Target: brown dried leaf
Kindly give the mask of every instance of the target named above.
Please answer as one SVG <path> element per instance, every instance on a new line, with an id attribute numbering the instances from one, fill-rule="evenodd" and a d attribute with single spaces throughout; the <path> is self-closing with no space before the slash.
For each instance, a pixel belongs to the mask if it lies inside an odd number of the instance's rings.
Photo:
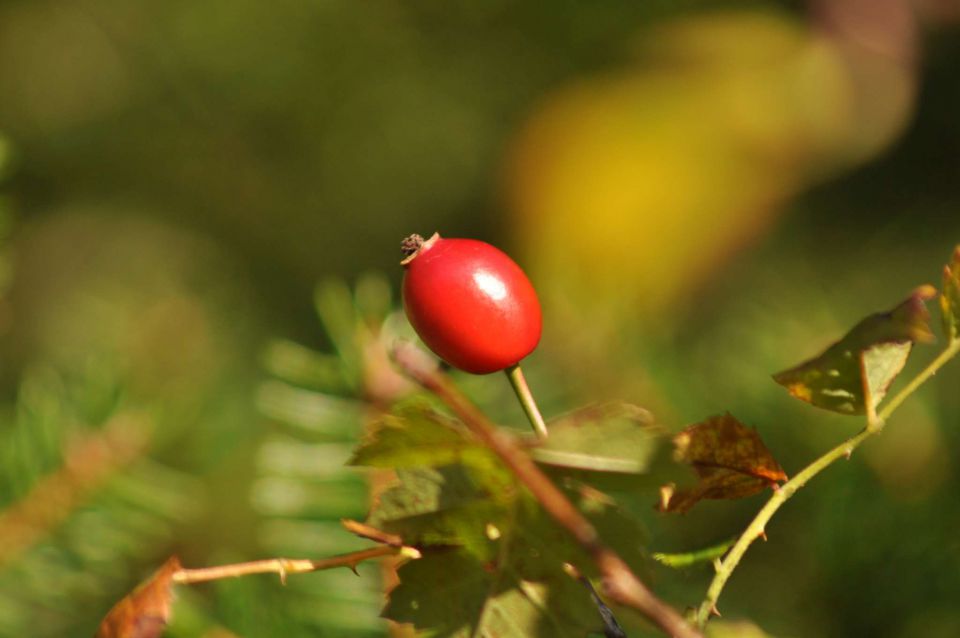
<path id="1" fill-rule="evenodd" d="M 182 568 L 177 557 L 171 557 L 160 569 L 112 608 L 101 622 L 95 638 L 159 638 L 167 624 L 170 616 L 173 596 L 173 575 Z"/>
<path id="2" fill-rule="evenodd" d="M 764 444 L 755 430 L 746 426 L 729 414 L 712 417 L 703 422 L 689 426 L 674 437 L 676 461 L 692 465 L 699 478 L 698 485 L 689 489 L 677 490 L 670 486 L 663 488 L 659 510 L 666 512 L 686 512 L 701 499 L 731 499 L 744 497 L 757 493 L 765 487 L 787 480 L 787 476 Z"/>

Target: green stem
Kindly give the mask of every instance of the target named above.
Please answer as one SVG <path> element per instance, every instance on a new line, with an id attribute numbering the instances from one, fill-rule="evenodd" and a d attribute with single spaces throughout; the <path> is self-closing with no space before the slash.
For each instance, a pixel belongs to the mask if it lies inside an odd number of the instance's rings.
<path id="1" fill-rule="evenodd" d="M 865 439 L 874 432 L 865 429 L 857 435 L 829 451 L 809 465 L 792 479 L 778 489 L 758 513 L 720 563 L 703 602 L 698 609 L 696 620 L 698 626 L 703 627 L 715 609 L 717 601 L 728 579 L 751 544 L 758 538 L 765 534 L 765 526 L 777 510 L 800 488 L 821 471 L 841 457 L 847 457 Z"/>
<path id="2" fill-rule="evenodd" d="M 716 560 L 723 556 L 734 544 L 739 539 L 735 537 L 712 546 L 688 552 L 680 553 L 668 553 L 656 552 L 651 554 L 652 558 L 665 566 L 677 569 L 688 567 L 699 563 Z"/>
<path id="3" fill-rule="evenodd" d="M 535 432 L 539 438 L 543 439 L 547 438 L 548 432 L 543 418 L 518 363 L 504 370 L 517 396 L 519 401 Z"/>
<path id="4" fill-rule="evenodd" d="M 914 391 L 938 372 L 941 367 L 960 352 L 960 339 L 952 341 L 927 367 L 916 376 L 901 390 L 884 405 L 877 415 L 878 420 L 882 425 L 892 414 Z"/>
<path id="5" fill-rule="evenodd" d="M 849 458 L 853 451 L 866 439 L 879 431 L 879 427 L 868 427 L 856 435 L 819 457 L 777 490 L 758 513 L 718 566 L 705 598 L 697 611 L 696 622 L 700 629 L 704 627 L 711 614 L 715 613 L 717 601 L 727 581 L 749 547 L 757 538 L 765 535 L 765 527 L 776 511 L 813 477 L 840 458 Z M 960 340 L 954 340 L 922 371 L 891 399 L 877 414 L 878 424 L 884 423 L 901 404 L 926 381 L 930 379 L 942 366 L 960 351 Z"/>

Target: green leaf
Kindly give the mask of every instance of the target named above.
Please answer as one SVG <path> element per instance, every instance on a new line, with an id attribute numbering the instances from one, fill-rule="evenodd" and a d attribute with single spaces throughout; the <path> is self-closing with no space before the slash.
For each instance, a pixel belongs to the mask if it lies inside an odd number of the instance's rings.
<path id="1" fill-rule="evenodd" d="M 464 546 L 475 555 L 488 558 L 493 551 L 488 536 L 490 527 L 502 518 L 503 507 L 494 502 L 492 494 L 478 487 L 466 469 L 458 464 L 446 467 L 403 469 L 397 471 L 400 483 L 381 494 L 367 522 L 371 526 L 401 537 L 405 544 L 416 546 Z"/>
<path id="2" fill-rule="evenodd" d="M 594 570 L 592 559 L 545 512 L 508 469 L 458 423 L 420 404 L 405 407 L 384 421 L 355 454 L 356 461 L 379 466 L 397 466 L 398 484 L 382 492 L 366 523 L 402 538 L 405 544 L 419 547 L 424 557 L 400 569 L 403 584 L 394 591 L 384 615 L 400 622 L 412 622 L 441 636 L 482 635 L 523 636 L 584 636 L 588 630 L 600 630 L 603 624 L 586 588 L 563 572 L 562 565 L 569 561 L 589 576 Z M 594 524 L 605 541 L 635 566 L 642 564 L 645 535 L 641 527 L 606 496 L 590 486 L 570 481 L 566 494 Z"/>
<path id="3" fill-rule="evenodd" d="M 592 558 L 539 505 L 532 497 L 525 493 L 515 502 L 513 511 L 498 523 L 501 535 L 510 538 L 510 553 L 506 558 L 514 571 L 526 580 L 538 580 L 550 577 L 558 565 L 571 562 L 585 575 L 592 577 L 598 575 Z M 590 521 L 606 545 L 614 549 L 625 561 L 638 570 L 646 563 L 645 545 L 646 533 L 640 523 L 615 504 L 609 497 L 586 486 L 581 486 L 565 490 L 567 496 Z"/>
<path id="4" fill-rule="evenodd" d="M 549 427 L 550 437 L 532 450 L 532 457 L 540 463 L 557 467 L 600 472 L 637 474 L 647 472 L 658 450 L 666 439 L 666 430 L 657 425 L 648 411 L 629 403 L 613 402 L 580 409 L 551 423 Z"/>
<path id="5" fill-rule="evenodd" d="M 367 522 L 375 527 L 401 536 L 408 545 L 466 545 L 479 555 L 485 555 L 489 548 L 486 532 L 486 523 L 498 520 L 505 504 L 515 497 L 518 490 L 513 476 L 492 452 L 480 443 L 459 423 L 438 413 L 422 400 L 398 408 L 394 414 L 383 418 L 371 435 L 355 452 L 351 464 L 396 468 L 399 484 L 381 494 Z"/>
<path id="6" fill-rule="evenodd" d="M 472 465 L 486 465 L 492 462 L 493 454 L 457 422 L 435 411 L 421 401 L 398 409 L 395 413 L 381 418 L 370 434 L 354 453 L 348 464 L 387 468 L 434 467 L 453 464 L 461 461 Z"/>
<path id="7" fill-rule="evenodd" d="M 588 575 L 596 575 L 592 559 L 540 507 L 528 493 L 515 487 L 493 494 L 482 492 L 461 465 L 435 469 L 401 470 L 402 484 L 384 493 L 368 524 L 403 537 L 404 543 L 419 546 L 424 557 L 401 570 L 402 585 L 392 592 L 386 617 L 451 636 L 480 635 L 527 636 L 585 635 L 587 630 L 599 630 L 602 621 L 586 590 L 561 570 L 568 561 Z M 584 487 L 568 494 L 595 526 L 602 538 L 633 566 L 642 565 L 645 534 L 638 523 L 601 494 Z M 501 627 L 506 609 L 518 624 Z"/>
<path id="8" fill-rule="evenodd" d="M 953 254 L 951 263 L 944 267 L 943 289 L 940 298 L 940 303 L 944 330 L 948 340 L 952 342 L 960 339 L 960 246 L 957 246 Z"/>
<path id="9" fill-rule="evenodd" d="M 933 341 L 933 335 L 929 326 L 929 315 L 924 302 L 937 295 L 932 286 L 921 286 L 906 300 L 889 312 L 874 314 L 861 321 L 839 341 L 832 345 L 820 355 L 797 366 L 774 375 L 774 380 L 785 387 L 795 397 L 819 407 L 841 413 L 855 415 L 866 414 L 873 420 L 878 405 L 887 393 L 890 385 L 902 369 L 914 343 Z"/>
<path id="10" fill-rule="evenodd" d="M 557 568 L 548 581 L 535 582 L 521 579 L 504 560 L 486 565 L 462 550 L 450 549 L 434 552 L 404 565 L 398 572 L 401 583 L 391 592 L 390 599 L 382 615 L 397 622 L 413 624 L 417 629 L 427 631 L 436 638 L 472 638 L 477 636 L 507 638 L 549 637 L 554 638 L 583 638 L 587 633 L 601 631 L 602 625 L 599 615 L 586 590 L 576 581 Z"/>
<path id="11" fill-rule="evenodd" d="M 505 533 L 520 529 L 523 534 L 514 537 L 519 563 L 532 556 L 522 572 L 531 579 L 546 552 L 555 554 L 555 562 L 580 561 L 582 571 L 590 573 L 590 560 L 562 529 L 547 515 L 527 492 L 514 483 L 507 473 L 480 486 L 472 473 L 460 465 L 437 468 L 399 469 L 400 484 L 386 490 L 380 497 L 367 522 L 371 526 L 402 537 L 405 544 L 417 546 L 463 546 L 480 558 L 487 559 L 495 552 L 495 541 Z M 643 527 L 603 494 L 585 485 L 566 490 L 568 496 L 595 526 L 603 538 L 629 562 L 639 565 L 645 558 L 643 547 L 646 536 Z"/>

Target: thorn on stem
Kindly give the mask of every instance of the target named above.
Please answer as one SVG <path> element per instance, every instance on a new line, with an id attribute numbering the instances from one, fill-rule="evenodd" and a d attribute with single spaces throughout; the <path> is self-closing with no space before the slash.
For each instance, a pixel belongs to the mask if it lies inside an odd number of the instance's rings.
<path id="1" fill-rule="evenodd" d="M 855 448 L 851 445 L 849 445 L 845 448 L 844 452 L 844 456 L 846 460 L 850 459 Z"/>
<path id="2" fill-rule="evenodd" d="M 762 529 L 758 532 L 757 537 L 762 539 L 764 542 L 768 542 L 768 538 L 765 532 L 765 529 Z"/>
<path id="3" fill-rule="evenodd" d="M 710 613 L 711 616 L 722 617 L 722 615 L 715 604 L 711 606 Z"/>

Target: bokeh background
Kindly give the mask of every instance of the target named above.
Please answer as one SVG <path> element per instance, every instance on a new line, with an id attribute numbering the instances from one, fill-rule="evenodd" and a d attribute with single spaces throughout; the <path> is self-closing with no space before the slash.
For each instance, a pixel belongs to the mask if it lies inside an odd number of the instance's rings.
<path id="1" fill-rule="evenodd" d="M 372 413 L 409 390 L 384 361 L 384 345 L 409 329 L 396 311 L 399 240 L 410 232 L 479 237 L 508 249 L 530 272 L 545 305 L 544 342 L 524 367 L 545 411 L 553 415 L 597 399 L 622 398 L 647 406 L 673 430 L 726 409 L 757 428 L 789 474 L 862 425 L 795 402 L 769 376 L 815 353 L 866 314 L 891 307 L 918 283 L 934 282 L 960 234 L 960 6 L 952 0 L 829 0 L 805 2 L 406 2 L 335 0 L 124 2 L 116 0 L 5 0 L 0 12 L 0 636 L 90 636 L 108 607 L 173 552 L 192 567 L 279 555 L 320 557 L 362 546 L 338 527 L 340 517 L 363 518 L 369 501 L 370 478 L 342 466 Z M 848 463 L 829 469 L 782 510 L 735 574 L 719 606 L 726 617 L 749 618 L 775 636 L 951 637 L 960 635 L 960 363 L 942 372 Z M 380 636 L 381 574 L 368 564 L 357 577 L 345 571 L 292 577 L 285 588 L 268 576 L 186 589 L 178 600 L 170 636 Z M 678 551 L 711 545 L 739 532 L 763 500 L 703 503 L 682 518 L 655 515 L 651 492 L 636 494 L 631 507 L 646 520 L 653 550 Z M 705 568 L 652 571 L 653 587 L 680 607 L 698 602 L 711 575 Z M 522 422 L 501 376 L 460 379 L 482 405 L 505 423 Z M 919 346 L 907 373 L 936 352 Z"/>

